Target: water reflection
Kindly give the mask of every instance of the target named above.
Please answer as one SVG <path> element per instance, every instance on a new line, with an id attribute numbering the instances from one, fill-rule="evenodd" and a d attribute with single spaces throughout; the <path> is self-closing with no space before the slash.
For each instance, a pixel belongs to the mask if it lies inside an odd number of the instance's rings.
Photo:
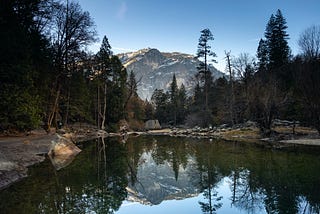
<path id="1" fill-rule="evenodd" d="M 151 209 L 162 208 L 161 213 L 175 213 L 181 211 L 179 204 L 188 201 L 184 206 L 189 213 L 218 213 L 222 212 L 269 213 L 320 213 L 320 168 L 319 151 L 312 154 L 305 152 L 284 152 L 259 149 L 249 145 L 236 143 L 178 138 L 142 136 L 144 137 L 130 138 L 126 141 L 119 139 L 98 139 L 94 142 L 89 142 L 82 144 L 82 151 L 69 166 L 59 171 L 55 170 L 49 161 L 30 169 L 31 176 L 19 183 L 5 190 L 0 193 L 0 211 L 4 213 L 126 213 L 125 206 L 133 202 L 141 204 L 137 213 L 148 213 Z M 132 206 L 128 213 L 136 213 Z"/>

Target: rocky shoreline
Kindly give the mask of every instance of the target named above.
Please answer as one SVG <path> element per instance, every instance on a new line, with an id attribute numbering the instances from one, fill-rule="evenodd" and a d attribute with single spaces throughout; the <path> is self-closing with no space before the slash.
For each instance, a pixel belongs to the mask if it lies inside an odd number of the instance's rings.
<path id="1" fill-rule="evenodd" d="M 128 132 L 124 135 L 165 135 L 175 137 L 189 137 L 205 139 L 221 139 L 227 141 L 234 141 L 250 143 L 255 143 L 266 147 L 275 148 L 291 147 L 296 145 L 309 146 L 320 146 L 320 140 L 316 131 L 309 128 L 301 127 L 296 127 L 295 134 L 292 134 L 292 128 L 289 126 L 279 126 L 274 128 L 276 134 L 268 138 L 262 138 L 258 129 L 254 123 L 249 122 L 231 128 L 224 125 L 217 127 L 202 128 L 196 127 L 191 129 L 183 128 L 176 128 L 156 130 L 151 130 L 143 132 Z M 13 183 L 22 179 L 28 175 L 28 167 L 35 164 L 41 163 L 49 152 L 53 142 L 59 139 L 57 133 L 49 134 L 42 130 L 38 130 L 27 134 L 29 135 L 10 137 L 0 136 L 0 190 L 5 188 Z M 59 134 L 74 142 L 79 142 L 102 137 L 123 136 L 124 133 L 108 133 L 104 131 L 90 128 L 83 129 L 72 129 L 67 132 L 63 130 L 59 130 Z"/>
<path id="2" fill-rule="evenodd" d="M 35 130 L 31 132 L 24 135 L 14 136 L 0 136 L 0 190 L 5 188 L 13 183 L 18 181 L 22 179 L 28 175 L 28 167 L 39 163 L 43 162 L 52 147 L 52 142 L 59 142 L 59 135 L 56 133 L 47 133 L 43 130 Z M 65 133 L 65 130 L 60 130 L 59 133 L 71 141 L 75 142 L 79 142 L 88 140 L 100 137 L 106 135 L 106 132 L 87 129 L 84 131 L 74 130 L 70 133 Z"/>

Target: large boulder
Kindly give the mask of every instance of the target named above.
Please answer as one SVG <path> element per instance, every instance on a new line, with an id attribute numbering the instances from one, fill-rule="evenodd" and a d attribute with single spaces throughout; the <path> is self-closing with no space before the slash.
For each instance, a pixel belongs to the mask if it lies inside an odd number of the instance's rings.
<path id="1" fill-rule="evenodd" d="M 62 137 L 58 135 L 58 140 L 56 141 L 52 141 L 52 144 L 50 149 L 48 153 L 48 155 L 54 167 L 58 170 L 64 167 L 65 167 L 71 163 L 77 154 L 81 152 L 81 148 L 80 150 L 75 144 L 74 145 L 70 139 L 63 137 Z"/>
<path id="2" fill-rule="evenodd" d="M 161 129 L 161 126 L 158 120 L 149 120 L 145 122 L 145 129 L 148 130 Z"/>

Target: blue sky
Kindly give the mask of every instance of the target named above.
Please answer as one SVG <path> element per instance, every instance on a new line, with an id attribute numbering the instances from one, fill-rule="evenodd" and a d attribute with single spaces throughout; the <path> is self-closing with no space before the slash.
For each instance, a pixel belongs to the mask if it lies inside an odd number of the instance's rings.
<path id="1" fill-rule="evenodd" d="M 231 51 L 231 55 L 236 56 L 244 52 L 255 55 L 259 40 L 264 34 L 265 27 L 271 15 L 280 9 L 287 21 L 288 28 L 287 31 L 290 37 L 289 44 L 294 55 L 298 53 L 297 40 L 301 32 L 312 25 L 320 25 L 320 0 L 219 0 L 108 0 L 78 0 L 84 11 L 89 11 L 91 16 L 95 22 L 100 41 L 88 48 L 94 52 L 98 51 L 103 36 L 106 34 L 113 49 L 114 53 L 119 53 L 138 50 L 146 47 L 156 48 L 163 52 L 171 52 L 175 51 L 184 53 L 195 54 L 197 50 L 197 45 L 201 30 L 205 28 L 209 28 L 213 34 L 215 39 L 211 42 L 212 50 L 219 56 L 215 59 L 219 62 L 213 66 L 224 72 L 225 66 L 224 51 Z"/>

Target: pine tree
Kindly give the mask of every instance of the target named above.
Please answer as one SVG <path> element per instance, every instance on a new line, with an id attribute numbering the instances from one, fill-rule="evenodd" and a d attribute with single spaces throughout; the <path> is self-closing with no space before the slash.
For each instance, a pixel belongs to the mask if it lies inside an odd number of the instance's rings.
<path id="1" fill-rule="evenodd" d="M 290 48 L 289 48 L 287 40 L 289 39 L 289 36 L 286 31 L 287 28 L 286 21 L 282 14 L 280 10 L 277 10 L 276 16 L 272 14 L 266 27 L 265 33 L 267 54 L 268 68 L 271 69 L 277 69 L 284 65 L 288 63 L 290 55 Z"/>
<path id="2" fill-rule="evenodd" d="M 187 111 L 187 96 L 186 89 L 183 83 L 182 83 L 179 90 L 178 90 L 177 107 L 177 122 L 179 123 L 183 123 L 185 119 Z"/>
<path id="3" fill-rule="evenodd" d="M 267 70 L 268 60 L 268 49 L 266 41 L 264 39 L 260 39 L 259 44 L 257 51 L 258 65 L 258 70 L 261 71 L 265 71 Z"/>
<path id="4" fill-rule="evenodd" d="M 214 40 L 213 36 L 210 30 L 209 29 L 205 29 L 201 31 L 201 35 L 199 39 L 197 54 L 198 59 L 203 59 L 198 68 L 198 73 L 204 85 L 205 101 L 205 107 L 207 111 L 208 109 L 208 100 L 209 86 L 211 80 L 212 82 L 212 78 L 210 70 L 208 69 L 208 65 L 209 57 L 213 57 L 212 58 L 216 57 L 216 54 L 212 51 L 211 50 L 211 46 L 209 45 L 209 41 Z M 212 60 L 213 62 L 217 62 L 213 59 Z"/>
<path id="5" fill-rule="evenodd" d="M 113 55 L 113 52 L 111 50 L 112 48 L 109 42 L 107 37 L 105 36 L 104 35 L 102 42 L 99 52 L 97 53 L 97 57 L 101 59 L 105 58 L 105 57 Z"/>
<path id="6" fill-rule="evenodd" d="M 177 116 L 178 100 L 178 88 L 175 74 L 174 73 L 173 77 L 170 87 L 170 100 L 173 111 L 172 110 L 173 118 L 173 122 L 176 127 L 177 121 Z"/>
<path id="7" fill-rule="evenodd" d="M 112 55 L 111 46 L 106 36 L 104 36 L 99 52 L 96 55 L 96 66 L 95 64 L 97 79 L 97 112 L 98 116 L 97 117 L 98 121 L 97 122 L 98 128 L 105 129 L 106 118 L 107 104 L 107 87 L 109 79 L 111 75 L 111 57 Z M 103 101 L 103 107 L 102 109 L 101 102 L 101 97 Z M 101 121 L 102 119 L 101 124 L 100 123 L 100 119 Z"/>
<path id="8" fill-rule="evenodd" d="M 120 60 L 117 56 L 112 56 L 110 60 L 110 75 L 108 83 L 108 88 L 111 88 L 110 89 L 107 94 L 108 100 L 108 106 L 107 113 L 108 123 L 112 125 L 116 123 L 120 120 L 125 118 L 125 105 L 127 93 L 127 86 L 126 88 L 127 80 L 127 72 L 125 68 L 123 66 Z"/>
<path id="9" fill-rule="evenodd" d="M 128 84 L 127 82 L 128 92 L 128 99 L 127 97 L 128 101 L 133 95 L 133 97 L 137 97 L 138 96 L 137 91 L 137 83 L 135 75 L 133 71 L 130 71 L 129 75 Z"/>

